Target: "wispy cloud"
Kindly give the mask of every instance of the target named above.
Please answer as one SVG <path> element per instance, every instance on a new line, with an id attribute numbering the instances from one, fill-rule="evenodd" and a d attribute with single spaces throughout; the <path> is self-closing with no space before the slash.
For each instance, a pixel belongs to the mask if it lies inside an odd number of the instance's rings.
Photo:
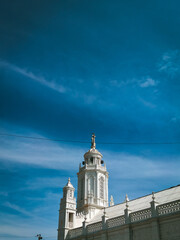
<path id="1" fill-rule="evenodd" d="M 24 215 L 32 217 L 34 215 L 32 214 L 28 211 L 20 207 L 15 204 L 13 204 L 9 202 L 5 202 L 4 205 L 5 206 L 10 208 Z"/>
<path id="2" fill-rule="evenodd" d="M 142 77 L 138 79 L 135 78 L 124 81 L 123 79 L 122 81 L 112 80 L 110 81 L 110 85 L 113 87 L 118 87 L 118 88 L 129 85 L 137 85 L 141 87 L 142 88 L 153 87 L 157 85 L 158 83 L 159 82 L 155 80 L 148 76 L 146 77 Z"/>
<path id="3" fill-rule="evenodd" d="M 73 167 L 77 167 L 79 163 L 79 156 L 83 156 L 84 150 L 79 148 L 72 148 L 71 146 L 67 146 L 57 142 L 47 141 L 39 141 L 37 145 L 37 140 L 35 141 L 28 139 L 29 140 L 14 138 L 2 138 L 0 145 L 0 159 L 4 159 L 15 162 L 27 164 L 31 164 L 47 168 L 54 169 L 62 169 L 66 170 L 73 169 Z M 42 136 L 34 134 L 32 136 L 42 137 Z M 8 150 L 11 149 L 11 151 Z M 66 164 L 65 162 L 66 159 Z"/>
<path id="4" fill-rule="evenodd" d="M 40 178 L 36 178 L 32 180 L 32 179 L 27 182 L 26 185 L 27 183 L 26 189 L 34 190 L 37 189 L 52 188 L 50 189 L 64 187 L 63 183 L 64 184 L 65 184 L 64 181 L 64 177 L 42 177 Z"/>
<path id="5" fill-rule="evenodd" d="M 153 79 L 149 77 L 148 77 L 142 81 L 139 82 L 139 86 L 143 88 L 152 87 L 156 86 L 158 83 L 158 82 Z"/>
<path id="6" fill-rule="evenodd" d="M 67 89 L 62 85 L 58 84 L 54 81 L 49 81 L 45 78 L 43 76 L 34 74 L 33 72 L 29 71 L 25 68 L 21 68 L 17 66 L 2 60 L 0 60 L 0 67 L 2 67 L 15 72 L 23 76 L 33 80 L 37 82 L 54 90 L 58 92 L 62 93 L 66 92 Z"/>
<path id="7" fill-rule="evenodd" d="M 170 121 L 176 123 L 180 121 L 180 116 L 176 116 L 172 117 Z"/>
<path id="8" fill-rule="evenodd" d="M 130 79 L 126 80 L 110 80 L 110 82 L 109 82 L 112 87 L 118 87 L 118 88 L 128 85 L 132 84 L 137 83 L 137 80 L 135 79 Z"/>
<path id="9" fill-rule="evenodd" d="M 109 159 L 111 158 L 111 163 L 112 164 L 108 165 L 108 170 L 111 171 L 111 176 L 113 172 L 113 178 L 124 179 L 145 179 L 160 178 L 164 177 L 175 178 L 180 179 L 179 174 L 179 170 L 180 166 L 179 157 L 173 159 L 175 160 L 170 163 L 163 160 L 165 159 L 157 159 L 155 160 L 140 156 L 126 153 L 122 153 L 116 154 L 111 155 L 111 153 L 105 151 L 104 154 L 108 160 Z M 128 169 L 128 172 L 123 170 Z"/>
<path id="10" fill-rule="evenodd" d="M 2 191 L 0 191 L 0 196 L 8 197 L 6 196 L 8 196 L 8 192 Z"/>
<path id="11" fill-rule="evenodd" d="M 79 148 L 65 147 L 61 146 L 56 143 L 52 142 L 42 142 L 37 145 L 37 142 L 28 140 L 28 143 L 21 139 L 16 141 L 12 138 L 0 143 L 2 147 L 0 150 L 2 159 L 8 159 L 14 162 L 33 164 L 52 169 L 62 169 L 72 171 L 75 167 L 78 171 L 78 166 L 80 162 L 79 158 L 89 149 L 85 148 Z M 179 169 L 180 165 L 174 156 L 174 166 L 171 161 L 171 167 L 164 164 L 164 160 L 160 159 L 159 160 L 155 159 L 150 160 L 136 155 L 131 155 L 127 153 L 122 153 L 116 154 L 110 151 L 104 151 L 103 154 L 105 159 L 111 159 L 111 163 L 108 167 L 111 171 L 111 175 L 115 176 L 114 175 L 118 169 L 118 176 L 124 177 L 128 177 L 126 173 L 124 173 L 124 169 L 128 169 L 129 177 L 134 178 L 143 178 L 155 176 L 164 176 L 169 174 L 169 176 L 179 176 L 179 172 L 175 169 Z M 63 178 L 59 177 L 40 177 L 42 178 L 37 178 L 30 182 L 27 182 L 27 186 L 29 189 L 33 189 L 49 187 L 61 187 L 61 183 Z M 136 162 L 136 171 L 134 171 L 134 162 Z M 8 149 L 11 148 L 11 151 Z"/>
<path id="12" fill-rule="evenodd" d="M 138 97 L 139 102 L 140 102 L 145 106 L 151 108 L 155 108 L 156 106 L 156 105 L 148 101 L 147 101 L 140 97 Z"/>
<path id="13" fill-rule="evenodd" d="M 160 72 L 164 72 L 168 74 L 169 76 L 173 77 L 178 73 L 180 72 L 180 52 L 179 50 L 175 50 L 173 51 L 169 51 L 164 53 L 161 60 L 158 65 L 158 71 Z"/>

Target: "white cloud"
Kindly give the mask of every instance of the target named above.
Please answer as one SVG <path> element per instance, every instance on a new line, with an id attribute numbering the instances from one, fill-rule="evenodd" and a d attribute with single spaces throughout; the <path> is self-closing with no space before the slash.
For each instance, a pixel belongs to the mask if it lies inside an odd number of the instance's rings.
<path id="1" fill-rule="evenodd" d="M 84 148 L 68 146 L 61 143 L 46 141 L 41 141 L 28 139 L 10 138 L 2 138 L 0 146 L 0 158 L 6 160 L 27 164 L 31 164 L 38 165 L 42 167 L 53 169 L 71 170 L 78 169 L 79 163 L 82 162 L 84 153 L 88 150 L 88 143 Z M 111 170 L 111 175 L 114 175 L 117 171 L 117 176 L 128 177 L 124 171 L 126 168 L 128 172 L 133 179 L 138 178 L 155 177 L 168 175 L 170 176 L 178 174 L 177 170 L 180 166 L 178 162 L 171 163 L 171 167 L 170 167 L 164 163 L 163 159 L 155 159 L 149 160 L 149 159 L 134 155 L 131 155 L 127 153 L 122 153 L 116 154 L 110 151 L 103 151 L 104 158 L 108 160 L 107 161 L 108 169 Z M 37 178 L 33 181 L 27 183 L 27 188 L 32 189 L 42 188 L 47 187 L 63 187 L 64 183 L 64 177 L 54 177 L 50 178 L 48 177 L 46 178 Z M 108 159 L 111 159 L 111 164 L 109 164 Z M 32 134 L 34 136 L 43 137 L 38 135 Z M 136 167 L 136 171 L 135 172 L 134 167 Z M 136 166 L 134 164 L 135 161 Z"/>
<path id="2" fill-rule="evenodd" d="M 84 153 L 85 149 L 79 148 L 74 147 L 63 144 L 60 142 L 46 141 L 41 140 L 25 139 L 13 137 L 9 138 L 7 137 L 5 138 L 1 138 L 0 149 L 0 158 L 6 160 L 27 164 L 31 164 L 38 165 L 42 167 L 53 169 L 62 169 L 67 170 L 71 169 L 76 168 L 78 169 L 78 165 L 80 161 L 79 159 Z M 36 134 L 32 134 L 32 136 L 39 137 L 44 137 Z"/>
<path id="3" fill-rule="evenodd" d="M 140 97 L 138 97 L 138 100 L 145 106 L 153 109 L 154 107 L 155 109 L 156 105 L 148 101 L 147 101 Z"/>
<path id="4" fill-rule="evenodd" d="M 62 85 L 58 84 L 57 83 L 53 81 L 49 81 L 42 76 L 37 75 L 32 72 L 27 70 L 28 69 L 18 67 L 18 66 L 11 64 L 5 61 L 0 60 L 0 67 L 3 67 L 15 72 L 21 75 L 31 79 L 37 82 L 54 90 L 58 92 L 62 93 L 66 92 L 66 88 Z"/>
<path id="5" fill-rule="evenodd" d="M 118 87 L 118 88 L 128 85 L 137 85 L 143 88 L 152 87 L 156 86 L 158 83 L 158 81 L 156 81 L 150 77 L 143 77 L 143 79 L 142 80 L 133 78 L 134 79 L 125 80 L 127 81 L 121 80 L 123 81 L 112 80 L 110 81 L 110 85 L 114 87 Z"/>
<path id="6" fill-rule="evenodd" d="M 139 83 L 140 87 L 144 88 L 156 86 L 157 84 L 157 82 L 153 79 L 149 77 L 147 77 L 144 81 Z"/>
<path id="7" fill-rule="evenodd" d="M 155 178 L 170 177 L 168 178 L 174 177 L 178 179 L 179 177 L 180 160 L 179 157 L 173 159 L 175 160 L 170 162 L 165 162 L 164 159 L 150 159 L 143 157 L 126 153 L 112 154 L 109 152 L 105 151 L 103 155 L 104 155 L 106 159 L 111 159 L 111 165 L 110 163 L 109 165 L 107 160 L 107 165 L 108 169 L 111 173 L 112 176 L 113 174 L 113 178 L 120 179 L 133 179 L 131 180 L 140 179 L 150 179 Z"/>
<path id="8" fill-rule="evenodd" d="M 180 70 L 180 54 L 179 50 L 175 50 L 173 51 L 169 51 L 163 54 L 162 58 L 158 65 L 158 71 L 160 72 L 164 72 L 168 74 L 169 76 L 174 77 Z"/>
<path id="9" fill-rule="evenodd" d="M 36 189 L 51 188 L 51 189 L 54 188 L 60 188 L 64 187 L 65 184 L 64 179 L 66 178 L 62 177 L 43 177 L 39 178 L 36 178 L 32 180 L 32 179 L 27 182 L 26 185 L 26 189 L 34 190 Z"/>

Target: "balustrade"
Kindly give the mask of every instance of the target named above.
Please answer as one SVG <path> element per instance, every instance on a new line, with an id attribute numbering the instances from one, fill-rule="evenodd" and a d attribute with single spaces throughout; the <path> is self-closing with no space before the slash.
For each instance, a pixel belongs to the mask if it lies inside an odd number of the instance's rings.
<path id="1" fill-rule="evenodd" d="M 157 212 L 159 216 L 172 213 L 179 211 L 180 211 L 180 201 L 178 201 L 180 200 L 168 203 L 161 205 L 160 204 L 157 208 Z"/>
<path id="2" fill-rule="evenodd" d="M 87 233 L 91 233 L 96 232 L 102 230 L 102 222 L 98 222 L 93 224 L 87 225 Z"/>
<path id="3" fill-rule="evenodd" d="M 157 212 L 158 216 L 166 215 L 167 214 L 174 213 L 180 211 L 180 200 L 175 201 L 157 206 Z M 151 218 L 152 216 L 152 212 L 151 208 L 147 208 L 139 211 L 130 213 L 129 216 L 130 222 L 132 223 L 145 220 Z M 121 226 L 121 225 L 125 224 L 125 215 L 124 215 L 109 219 L 106 221 L 106 225 L 108 229 L 115 227 Z M 90 224 L 86 226 L 86 234 L 90 234 L 102 230 L 102 222 L 103 221 L 91 224 Z M 82 228 L 77 228 L 69 230 L 68 235 L 68 239 L 74 238 L 83 234 L 83 228 L 81 227 Z M 71 227 L 70 224 L 69 227 Z"/>
<path id="4" fill-rule="evenodd" d="M 125 219 L 124 214 L 123 216 L 115 217 L 117 218 L 108 219 L 107 222 L 107 227 L 110 228 L 116 227 L 121 225 L 125 224 Z"/>
<path id="5" fill-rule="evenodd" d="M 140 211 L 134 212 L 130 214 L 130 221 L 133 222 L 145 220 L 152 217 L 151 209 L 149 208 L 147 209 L 145 209 Z"/>

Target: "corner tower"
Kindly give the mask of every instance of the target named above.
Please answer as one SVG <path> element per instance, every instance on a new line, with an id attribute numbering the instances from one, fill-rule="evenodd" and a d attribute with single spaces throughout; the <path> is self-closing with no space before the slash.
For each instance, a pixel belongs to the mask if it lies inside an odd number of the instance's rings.
<path id="1" fill-rule="evenodd" d="M 104 163 L 102 159 L 102 155 L 96 148 L 95 140 L 95 136 L 93 133 L 91 141 L 91 149 L 87 152 L 84 155 L 83 167 L 80 163 L 79 172 L 77 173 L 78 177 L 78 183 L 77 206 L 77 213 L 79 213 L 88 214 L 90 219 L 91 218 L 97 213 L 97 211 L 105 207 L 108 207 L 108 173 L 106 169 L 106 165 Z"/>

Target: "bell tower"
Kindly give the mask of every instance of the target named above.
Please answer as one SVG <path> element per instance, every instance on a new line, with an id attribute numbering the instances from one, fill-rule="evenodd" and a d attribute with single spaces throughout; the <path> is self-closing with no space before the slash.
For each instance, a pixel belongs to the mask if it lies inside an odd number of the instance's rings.
<path id="1" fill-rule="evenodd" d="M 88 214 L 90 219 L 91 218 L 101 209 L 105 207 L 108 207 L 108 173 L 106 169 L 106 165 L 104 163 L 102 159 L 102 154 L 96 149 L 95 136 L 93 133 L 91 140 L 91 149 L 87 152 L 84 155 L 84 161 L 82 162 L 83 166 L 82 167 L 80 163 L 79 170 L 78 174 L 77 172 L 78 178 L 78 182 L 77 205 L 77 213 L 79 213 Z"/>

